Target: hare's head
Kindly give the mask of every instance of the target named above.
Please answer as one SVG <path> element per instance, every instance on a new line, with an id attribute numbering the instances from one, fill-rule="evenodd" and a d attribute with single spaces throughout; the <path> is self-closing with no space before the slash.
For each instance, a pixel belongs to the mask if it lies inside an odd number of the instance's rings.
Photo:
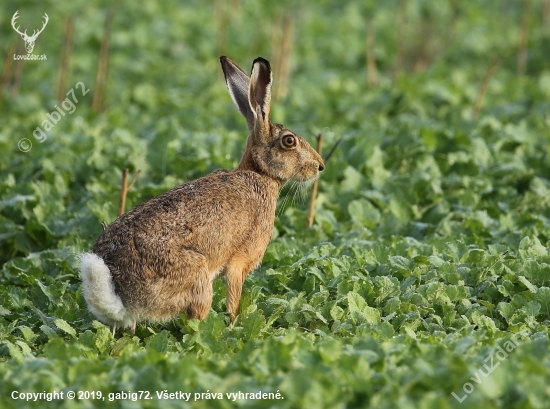
<path id="1" fill-rule="evenodd" d="M 269 62 L 261 57 L 254 60 L 250 79 L 241 68 L 227 57 L 220 57 L 221 62 L 226 81 L 231 97 L 241 113 L 247 120 L 249 135 L 245 151 L 239 165 L 239 169 L 253 170 L 273 178 L 282 183 L 291 180 L 305 181 L 315 178 L 324 168 L 323 160 L 307 141 L 281 125 L 270 123 L 270 111 L 272 76 Z"/>

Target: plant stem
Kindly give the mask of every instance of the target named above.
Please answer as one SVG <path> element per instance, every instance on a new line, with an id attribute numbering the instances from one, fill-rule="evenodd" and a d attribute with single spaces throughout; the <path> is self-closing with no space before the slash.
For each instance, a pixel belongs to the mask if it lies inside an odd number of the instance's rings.
<path id="1" fill-rule="evenodd" d="M 531 11 L 532 9 L 531 4 L 531 0 L 524 0 L 523 5 L 523 11 L 522 22 L 520 32 L 519 44 L 517 58 L 517 71 L 518 75 L 522 76 L 525 74 L 527 65 L 527 56 L 528 52 L 527 50 L 529 33 L 530 17 Z"/>
<path id="2" fill-rule="evenodd" d="M 371 20 L 367 19 L 366 22 L 366 50 L 367 56 L 366 60 L 367 70 L 367 82 L 370 87 L 376 87 L 378 84 L 378 72 L 376 64 L 375 52 L 376 44 L 376 32 L 374 26 L 374 19 Z"/>
<path id="3" fill-rule="evenodd" d="M 119 218 L 125 211 L 125 205 L 127 193 L 135 184 L 142 170 L 138 170 L 130 182 L 130 184 L 127 184 L 128 176 L 128 170 L 127 168 L 123 170 L 120 196 L 118 212 Z"/>
<path id="4" fill-rule="evenodd" d="M 500 63 L 498 59 L 495 59 L 492 63 L 488 70 L 482 83 L 479 89 L 474 105 L 472 115 L 473 118 L 476 118 L 479 112 L 483 98 L 488 87 L 489 83 Z"/>
<path id="5" fill-rule="evenodd" d="M 59 66 L 58 71 L 58 101 L 60 102 L 64 100 L 66 96 L 66 82 L 68 75 L 68 67 L 69 63 L 70 55 L 72 48 L 74 28 L 74 21 L 71 16 L 67 16 L 65 22 L 62 55 Z"/>
<path id="6" fill-rule="evenodd" d="M 310 200 L 307 223 L 308 223 L 308 227 L 312 227 L 314 218 L 315 210 L 315 203 L 317 194 L 319 177 L 314 181 Z M 318 134 L 316 140 L 317 138 L 317 152 L 322 156 L 322 134 Z"/>
<path id="7" fill-rule="evenodd" d="M 109 10 L 105 21 L 104 32 L 101 43 L 97 74 L 96 77 L 96 85 L 92 103 L 92 109 L 97 112 L 101 112 L 104 107 L 104 99 L 107 77 L 109 54 L 109 46 L 111 34 L 111 30 L 115 9 L 111 8 Z"/>
<path id="8" fill-rule="evenodd" d="M 127 184 L 128 170 L 126 167 L 123 171 L 122 175 L 122 179 L 119 204 L 118 213 L 119 218 L 124 212 L 126 199 L 127 191 Z"/>

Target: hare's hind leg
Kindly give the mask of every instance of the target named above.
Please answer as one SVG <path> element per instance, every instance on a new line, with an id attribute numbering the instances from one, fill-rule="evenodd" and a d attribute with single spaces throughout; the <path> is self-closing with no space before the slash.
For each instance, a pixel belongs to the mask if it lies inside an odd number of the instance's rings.
<path id="1" fill-rule="evenodd" d="M 206 279 L 193 284 L 189 292 L 191 298 L 187 308 L 186 309 L 186 313 L 189 318 L 202 320 L 207 316 L 210 311 L 212 302 L 213 295 L 212 282 Z"/>
<path id="2" fill-rule="evenodd" d="M 181 312 L 185 312 L 189 318 L 203 319 L 208 315 L 211 306 L 213 293 L 212 288 L 212 279 L 208 269 L 208 264 L 205 256 L 193 250 L 179 248 L 177 252 L 167 253 L 166 259 L 170 261 L 156 271 L 162 271 L 162 275 L 158 274 L 151 278 L 150 290 L 144 299 L 144 308 L 139 311 L 145 319 L 155 322 L 162 322 L 170 319 Z"/>
<path id="3" fill-rule="evenodd" d="M 243 283 L 247 273 L 241 264 L 230 264 L 226 270 L 226 302 L 227 310 L 230 315 L 231 323 L 235 320 L 238 315 Z"/>
<path id="4" fill-rule="evenodd" d="M 207 260 L 205 256 L 192 250 L 185 250 L 181 258 L 184 277 L 184 283 L 185 290 L 181 294 L 181 299 L 184 303 L 184 310 L 189 318 L 202 320 L 207 316 L 211 308 L 213 293 L 212 285 L 213 275 L 209 272 Z"/>

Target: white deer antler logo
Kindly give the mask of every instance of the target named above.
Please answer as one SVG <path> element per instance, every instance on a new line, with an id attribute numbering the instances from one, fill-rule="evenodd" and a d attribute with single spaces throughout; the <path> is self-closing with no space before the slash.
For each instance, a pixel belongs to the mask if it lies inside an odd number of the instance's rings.
<path id="1" fill-rule="evenodd" d="M 28 54 L 32 53 L 36 40 L 39 34 L 43 31 L 49 20 L 48 14 L 44 13 L 45 20 L 42 27 L 39 31 L 35 30 L 31 36 L 26 35 L 26 29 L 25 32 L 21 32 L 17 26 L 16 28 L 16 20 L 19 16 L 18 15 L 18 11 L 16 11 L 12 18 L 11 22 L 14 29 L 18 34 L 20 34 L 22 38 L 25 42 L 25 46 Z"/>

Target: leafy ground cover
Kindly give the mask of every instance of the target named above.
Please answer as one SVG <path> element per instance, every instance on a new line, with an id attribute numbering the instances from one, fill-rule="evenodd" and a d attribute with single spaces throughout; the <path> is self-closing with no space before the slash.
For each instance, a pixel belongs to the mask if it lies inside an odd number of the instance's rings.
<path id="1" fill-rule="evenodd" d="M 392 408 L 547 408 L 550 401 L 550 355 L 548 335 L 550 316 L 550 79 L 548 2 L 434 2 L 425 0 L 393 1 L 373 6 L 325 1 L 314 4 L 282 2 L 268 6 L 252 2 L 145 2 L 120 5 L 114 14 L 106 109 L 99 113 L 92 109 L 97 61 L 107 7 L 103 2 L 6 2 L 0 11 L 3 56 L 18 37 L 7 22 L 19 8 L 22 24 L 31 24 L 47 12 L 51 21 L 37 41 L 35 53 L 48 55 L 47 61 L 23 61 L 18 88 L 5 81 L 0 120 L 0 407 L 157 407 L 161 398 L 165 407 Z M 312 141 L 322 131 L 326 147 L 345 137 L 321 176 L 314 228 L 306 228 L 306 199 L 291 185 L 281 196 L 273 240 L 259 269 L 246 280 L 240 316 L 234 325 L 227 324 L 224 282 L 217 280 L 212 313 L 201 323 L 181 315 L 166 325 L 139 325 L 136 334 L 112 333 L 88 314 L 79 285 L 76 254 L 90 249 L 101 228 L 100 222 L 116 219 L 121 169 L 143 172 L 128 196 L 129 208 L 176 185 L 219 168 L 234 168 L 244 145 L 246 127 L 227 94 L 217 57 L 223 52 L 245 67 L 258 55 L 277 60 L 278 28 L 289 14 L 292 26 L 289 86 L 275 101 L 274 118 Z M 31 134 L 55 108 L 58 66 L 63 35 L 63 17 L 74 15 L 75 27 L 67 90 L 81 82 L 91 91 L 76 102 L 74 112 L 61 118 L 41 143 Z M 12 398 L 14 393 L 65 392 L 62 401 L 26 402 Z M 500 62 L 489 83 L 478 115 L 474 107 L 480 87 L 493 60 Z M 366 76 L 367 49 L 374 51 L 377 79 Z M 528 26 L 525 72 L 516 59 Z M 29 152 L 21 152 L 17 142 L 26 137 L 33 143 Z M 81 399 L 67 399 L 70 391 L 88 391 Z M 259 398 L 239 394 L 273 393 L 272 399 Z"/>

